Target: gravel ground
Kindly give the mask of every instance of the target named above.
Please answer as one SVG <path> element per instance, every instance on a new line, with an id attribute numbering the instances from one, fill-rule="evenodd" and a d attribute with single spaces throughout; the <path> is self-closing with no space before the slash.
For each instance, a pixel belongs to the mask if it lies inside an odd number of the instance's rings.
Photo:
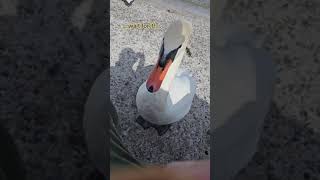
<path id="1" fill-rule="evenodd" d="M 3 13 L 0 17 L 0 66 L 5 68 L 0 68 L 0 89 L 1 109 L 0 113 L 1 123 L 7 127 L 14 138 L 27 168 L 28 180 L 59 179 L 100 179 L 88 159 L 82 127 L 82 119 L 83 107 L 91 85 L 99 73 L 106 68 L 105 53 L 107 52 L 103 42 L 105 38 L 105 10 L 106 4 L 96 1 L 91 5 L 95 10 L 88 14 L 88 21 L 81 31 L 70 22 L 72 14 L 81 1 L 64 1 L 53 0 L 47 1 L 34 0 L 30 1 L 18 1 L 16 8 L 16 14 L 12 11 Z"/>
<path id="2" fill-rule="evenodd" d="M 7 127 L 14 138 L 28 170 L 28 179 L 100 179 L 88 160 L 83 138 L 82 125 L 82 116 L 83 106 L 91 84 L 97 75 L 106 67 L 99 57 L 104 57 L 106 52 L 103 43 L 104 35 L 104 5 L 95 1 L 92 6 L 96 10 L 89 14 L 89 19 L 81 31 L 71 23 L 70 18 L 74 9 L 80 5 L 80 1 L 69 2 L 54 0 L 46 2 L 39 0 L 25 0 L 18 3 L 16 16 L 14 11 L 6 12 L 0 6 L 0 67 L 0 73 L 1 123 Z M 112 98 L 123 120 L 120 127 L 125 144 L 136 157 L 148 163 L 163 163 L 173 160 L 210 158 L 205 152 L 209 151 L 208 138 L 205 132 L 209 127 L 209 65 L 209 48 L 207 44 L 209 37 L 209 22 L 205 17 L 197 18 L 189 14 L 181 14 L 175 10 L 157 9 L 150 4 L 142 4 L 146 1 L 136 1 L 130 9 L 114 0 L 112 12 L 111 41 L 116 42 L 111 45 L 111 69 L 112 75 L 111 84 L 119 86 L 111 90 Z M 289 0 L 270 0 L 262 1 L 240 0 L 229 6 L 227 16 L 236 21 L 244 23 L 252 30 L 267 38 L 263 46 L 272 54 L 277 70 L 277 82 L 271 111 L 265 123 L 257 153 L 247 167 L 241 171 L 235 179 L 279 179 L 283 180 L 320 179 L 320 134 L 319 80 L 320 67 L 319 62 L 320 54 L 319 37 L 315 36 L 320 30 L 320 4 L 314 1 Z M 191 111 L 184 120 L 174 125 L 168 133 L 162 137 L 157 137 L 154 130 L 144 130 L 133 121 L 136 113 L 133 99 L 139 86 L 147 75 L 159 49 L 161 36 L 171 21 L 179 16 L 190 20 L 195 26 L 197 33 L 191 41 L 192 58 L 186 57 L 182 66 L 193 71 L 198 84 L 197 95 Z M 132 21 L 155 22 L 160 26 L 158 30 L 125 30 L 115 27 Z M 122 60 L 130 58 L 127 63 Z"/>
<path id="3" fill-rule="evenodd" d="M 168 9 L 166 5 L 148 1 L 136 1 L 129 7 L 125 6 L 121 1 L 113 0 L 111 3 L 111 45 L 110 63 L 111 73 L 111 87 L 110 85 L 111 98 L 117 108 L 120 120 L 120 125 L 121 137 L 124 143 L 136 158 L 146 163 L 166 163 L 176 160 L 209 159 L 210 146 L 209 141 L 210 136 L 207 133 L 210 127 L 210 112 L 209 108 L 210 96 L 210 70 L 209 66 L 210 60 L 210 26 L 209 17 L 199 16 L 172 8 Z M 190 70 L 194 75 L 197 85 L 196 95 L 191 110 L 182 121 L 175 123 L 165 135 L 159 137 L 153 128 L 145 130 L 138 124 L 135 121 L 137 114 L 135 99 L 136 94 L 139 87 L 146 79 L 153 65 L 156 61 L 160 48 L 161 41 L 165 31 L 171 22 L 179 18 L 183 18 L 191 22 L 194 28 L 190 46 L 192 57 L 185 57 L 182 63 L 181 67 Z M 159 26 L 155 29 L 126 29 L 122 27 L 128 24 L 137 22 L 144 23 L 154 22 Z"/>
<path id="4" fill-rule="evenodd" d="M 249 164 L 235 179 L 239 180 L 250 179 L 273 179 L 290 180 L 313 179 L 320 179 L 320 136 L 319 132 L 320 128 L 319 78 L 320 68 L 319 60 L 320 56 L 320 43 L 318 34 L 320 30 L 320 4 L 315 1 L 303 1 L 295 0 L 291 1 L 283 0 L 254 1 L 246 0 L 240 0 L 229 6 L 226 13 L 227 19 L 245 24 L 251 30 L 265 37 L 264 47 L 272 54 L 274 62 L 276 66 L 276 84 L 274 94 L 272 109 L 265 123 L 257 153 Z"/>

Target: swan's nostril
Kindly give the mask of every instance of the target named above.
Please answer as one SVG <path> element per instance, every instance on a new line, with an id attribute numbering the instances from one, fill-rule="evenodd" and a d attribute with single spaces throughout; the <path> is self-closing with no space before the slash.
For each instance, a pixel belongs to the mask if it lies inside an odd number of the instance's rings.
<path id="1" fill-rule="evenodd" d="M 148 89 L 148 91 L 152 93 L 153 91 L 153 86 L 150 86 L 146 89 Z"/>

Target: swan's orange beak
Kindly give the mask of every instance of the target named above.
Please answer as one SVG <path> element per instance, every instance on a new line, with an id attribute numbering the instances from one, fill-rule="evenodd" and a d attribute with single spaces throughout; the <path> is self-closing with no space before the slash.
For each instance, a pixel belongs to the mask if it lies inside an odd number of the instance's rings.
<path id="1" fill-rule="evenodd" d="M 146 84 L 148 91 L 152 93 L 152 92 L 156 92 L 161 86 L 162 82 L 164 79 L 168 70 L 171 65 L 173 61 L 170 59 L 168 59 L 168 61 L 165 66 L 164 68 L 159 66 L 159 63 L 157 63 L 157 64 L 151 73 L 148 79 Z"/>

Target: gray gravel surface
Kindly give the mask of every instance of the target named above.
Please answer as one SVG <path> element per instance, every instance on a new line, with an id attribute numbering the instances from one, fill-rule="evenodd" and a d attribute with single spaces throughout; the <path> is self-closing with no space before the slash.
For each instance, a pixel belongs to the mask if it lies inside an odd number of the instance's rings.
<path id="1" fill-rule="evenodd" d="M 110 88 L 111 98 L 117 108 L 120 120 L 120 127 L 121 137 L 125 145 L 136 158 L 145 163 L 152 163 L 159 164 L 170 162 L 176 160 L 186 160 L 209 159 L 210 149 L 209 140 L 210 136 L 207 133 L 210 127 L 210 112 L 209 108 L 210 98 L 210 82 L 209 78 L 210 72 L 210 26 L 209 17 L 195 15 L 164 4 L 160 4 L 148 1 L 136 1 L 129 7 L 125 6 L 121 1 L 111 0 L 111 42 L 110 46 L 111 50 L 110 58 L 111 84 Z M 165 32 L 168 27 L 174 20 L 179 18 L 183 18 L 189 21 L 193 24 L 193 33 L 190 42 L 190 46 L 192 57 L 184 57 L 181 67 L 187 69 L 192 72 L 197 84 L 196 95 L 191 109 L 184 119 L 174 124 L 166 134 L 160 137 L 153 128 L 145 130 L 134 121 L 138 115 L 136 109 L 135 98 L 139 87 L 147 78 L 153 65 L 155 64 L 160 48 L 161 41 Z M 123 26 L 136 22 L 145 23 L 155 22 L 158 27 L 155 29 L 125 29 Z M 194 5 L 189 3 L 189 7 Z"/>
<path id="2" fill-rule="evenodd" d="M 69 19 L 74 9 L 80 5 L 80 1 L 67 2 L 54 0 L 45 2 L 39 0 L 19 1 L 16 16 L 6 16 L 11 12 L 0 13 L 0 67 L 0 73 L 1 123 L 5 125 L 13 136 L 27 167 L 29 179 L 99 179 L 89 161 L 83 140 L 82 123 L 82 115 L 83 105 L 91 84 L 95 78 L 104 68 L 104 63 L 97 59 L 105 53 L 101 40 L 104 36 L 104 6 L 95 2 L 93 6 L 95 10 L 89 14 L 89 19 L 82 32 L 72 25 Z M 114 75 L 111 83 L 122 88 L 112 89 L 112 98 L 118 108 L 120 116 L 125 117 L 120 128 L 124 142 L 135 156 L 146 162 L 158 162 L 162 163 L 177 159 L 192 159 L 209 158 L 204 153 L 207 148 L 205 130 L 208 126 L 208 115 L 209 90 L 208 82 L 204 82 L 203 75 L 209 71 L 208 66 L 205 67 L 198 60 L 209 61 L 204 57 L 200 59 L 201 54 L 207 56 L 209 47 L 199 48 L 208 37 L 209 26 L 207 20 L 187 15 L 178 14 L 173 10 L 156 9 L 150 5 L 136 1 L 127 15 L 115 11 L 128 10 L 116 2 L 114 12 L 111 39 L 115 40 L 120 37 L 111 47 L 115 53 L 111 54 L 111 69 Z M 315 0 L 305 1 L 271 0 L 263 1 L 239 0 L 229 7 L 227 15 L 234 20 L 246 24 L 250 30 L 267 37 L 264 46 L 272 55 L 277 68 L 277 82 L 271 111 L 265 123 L 257 153 L 247 167 L 241 171 L 235 179 L 279 179 L 283 180 L 320 179 L 320 149 L 319 118 L 320 114 L 319 99 L 319 64 L 320 53 L 319 48 L 319 27 L 320 5 Z M 153 130 L 144 131 L 133 120 L 136 114 L 133 98 L 139 85 L 144 81 L 139 78 L 147 75 L 160 45 L 159 39 L 170 21 L 179 16 L 191 20 L 201 32 L 199 36 L 193 36 L 191 47 L 193 58 L 199 58 L 197 61 L 190 62 L 192 58 L 185 57 L 183 66 L 188 68 L 187 63 L 199 63 L 195 68 L 202 68 L 194 73 L 198 83 L 197 96 L 191 111 L 184 120 L 173 126 L 168 134 L 159 138 Z M 132 20 L 155 21 L 161 26 L 158 31 L 127 31 L 116 29 L 115 25 L 129 22 L 127 16 Z M 202 128 L 192 132 L 191 121 Z M 145 60 L 145 64 L 139 65 L 132 62 Z M 129 57 L 133 60 L 129 62 L 118 61 Z M 181 147 L 175 136 L 186 144 Z M 145 135 L 151 141 L 143 141 Z M 170 152 L 159 156 L 159 152 Z M 93 53 L 84 53 L 86 49 Z M 171 146 L 176 148 L 167 151 Z M 150 152 L 149 146 L 155 151 Z M 119 66 L 123 68 L 120 74 Z M 199 108 L 204 114 L 199 114 Z M 186 146 L 191 148 L 184 150 Z M 126 87 L 130 84 L 131 88 Z"/>
<path id="3" fill-rule="evenodd" d="M 247 0 L 240 0 L 230 4 L 225 15 L 226 19 L 246 25 L 251 31 L 256 33 L 265 38 L 263 45 L 271 54 L 276 67 L 276 82 L 274 93 L 273 103 L 270 114 L 265 123 L 261 139 L 258 146 L 258 151 L 250 163 L 235 179 L 239 180 L 252 179 L 273 179 L 290 180 L 313 179 L 320 179 L 320 140 L 319 127 L 320 119 L 319 82 L 320 66 L 319 62 L 320 54 L 319 34 L 320 28 L 320 5 L 318 1 L 280 0 L 255 1 Z"/>
<path id="4" fill-rule="evenodd" d="M 1 108 L 0 112 L 1 122 L 9 131 L 13 137 L 23 158 L 28 175 L 28 179 L 33 180 L 56 179 L 101 179 L 88 159 L 82 126 L 82 120 L 83 106 L 92 83 L 99 73 L 106 68 L 106 62 L 104 58 L 107 51 L 103 41 L 106 37 L 105 9 L 106 4 L 96 0 L 92 6 L 95 10 L 88 14 L 88 22 L 81 31 L 71 23 L 70 18 L 75 8 L 79 6 L 82 1 L 64 1 L 52 0 L 48 1 L 34 0 L 27 1 L 18 1 L 16 8 L 16 13 L 4 13 L 0 18 L 0 75 L 0 90 Z"/>

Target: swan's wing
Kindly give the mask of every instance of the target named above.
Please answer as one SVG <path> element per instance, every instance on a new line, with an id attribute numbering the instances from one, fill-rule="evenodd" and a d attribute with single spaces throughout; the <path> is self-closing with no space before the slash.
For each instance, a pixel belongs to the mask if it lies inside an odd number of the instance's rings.
<path id="1" fill-rule="evenodd" d="M 169 105 L 173 106 L 177 104 L 178 102 L 183 100 L 185 104 L 192 103 L 193 95 L 194 97 L 196 87 L 195 82 L 192 76 L 188 71 L 179 69 L 170 89 L 169 96 L 171 104 Z M 189 97 L 188 99 L 184 99 L 185 96 Z"/>
<path id="2" fill-rule="evenodd" d="M 220 75 L 215 77 L 214 82 L 217 88 L 215 90 L 216 94 L 220 95 L 214 98 L 220 103 L 219 106 L 214 106 L 217 113 L 216 115 L 215 128 L 220 126 L 246 103 L 256 101 L 256 63 L 257 59 L 253 59 L 252 55 L 248 48 L 236 47 L 231 48 L 217 49 L 215 67 L 216 65 L 216 74 Z"/>
<path id="3" fill-rule="evenodd" d="M 195 94 L 196 86 L 194 79 L 190 76 L 192 75 L 186 71 L 179 71 L 176 77 L 173 82 L 172 86 L 170 89 L 169 95 L 167 99 L 168 109 L 167 114 L 170 118 L 175 120 L 173 121 L 177 121 L 183 118 L 189 111 L 191 107 L 193 99 Z"/>
<path id="4" fill-rule="evenodd" d="M 256 142 L 258 141 L 261 125 L 268 111 L 272 99 L 272 95 L 274 80 L 274 67 L 271 60 L 270 54 L 261 49 L 251 49 L 252 59 L 256 69 L 250 77 L 254 76 L 257 78 L 250 82 L 248 78 L 246 78 L 248 70 L 243 68 L 237 64 L 233 63 L 234 67 L 241 67 L 237 72 L 232 67 L 232 65 L 228 65 L 227 70 L 230 70 L 231 79 L 222 79 L 219 81 L 214 81 L 217 87 L 215 92 L 220 95 L 215 97 L 216 104 L 214 108 L 217 113 L 215 117 L 214 128 L 215 140 L 211 142 L 215 148 L 215 154 L 222 154 L 215 159 L 214 164 L 218 173 L 214 173 L 214 179 L 226 179 L 226 176 L 233 176 L 242 168 L 246 165 L 256 150 Z M 238 86 L 233 93 L 231 84 L 240 80 L 245 80 L 242 86 Z M 225 67 L 220 65 L 218 69 L 220 73 L 215 80 L 222 77 L 228 78 L 220 71 Z M 248 96 L 244 91 L 248 91 L 252 93 L 256 92 L 256 98 Z M 234 54 L 234 50 L 230 49 L 225 53 L 230 54 Z M 230 114 L 229 119 L 221 119 L 226 117 L 224 113 Z M 237 58 L 237 60 L 242 62 L 246 59 Z M 218 127 L 216 121 L 220 122 L 221 127 Z M 224 88 L 223 86 L 223 82 L 228 82 Z M 225 62 L 231 59 L 220 59 Z M 238 105 L 238 109 L 234 109 L 234 105 Z M 240 57 L 240 54 L 238 53 L 236 57 Z M 242 95 L 244 99 L 240 99 Z M 229 86 L 230 89 L 225 88 Z"/>

